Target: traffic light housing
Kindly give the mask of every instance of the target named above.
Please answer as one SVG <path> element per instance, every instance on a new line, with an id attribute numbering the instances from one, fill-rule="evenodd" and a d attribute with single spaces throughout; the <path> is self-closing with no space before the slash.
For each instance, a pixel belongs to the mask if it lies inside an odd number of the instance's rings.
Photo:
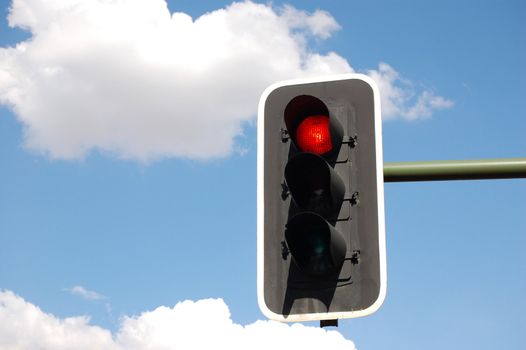
<path id="1" fill-rule="evenodd" d="M 319 79 L 292 80 L 275 84 L 266 89 L 260 100 L 258 115 L 258 274 L 258 302 L 261 310 L 268 318 L 281 321 L 325 320 L 365 316 L 377 310 L 384 300 L 386 291 L 386 273 L 382 143 L 379 92 L 373 80 L 357 73 Z"/>

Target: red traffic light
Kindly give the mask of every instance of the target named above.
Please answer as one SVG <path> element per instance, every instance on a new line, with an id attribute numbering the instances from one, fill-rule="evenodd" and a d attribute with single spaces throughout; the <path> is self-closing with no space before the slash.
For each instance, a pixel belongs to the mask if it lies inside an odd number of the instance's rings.
<path id="1" fill-rule="evenodd" d="M 309 95 L 299 95 L 290 100 L 285 109 L 284 114 L 284 120 L 288 131 L 298 151 L 312 153 L 323 157 L 329 159 L 338 154 L 342 143 L 343 131 L 341 124 L 335 118 L 331 118 L 328 108 L 323 101 L 316 97 Z"/>
<path id="2" fill-rule="evenodd" d="M 302 120 L 298 126 L 296 132 L 296 142 L 301 151 L 314 153 L 320 155 L 324 154 L 332 150 L 333 146 L 330 130 L 330 121 L 328 116 L 324 115 L 312 115 L 314 116 L 309 116 Z"/>

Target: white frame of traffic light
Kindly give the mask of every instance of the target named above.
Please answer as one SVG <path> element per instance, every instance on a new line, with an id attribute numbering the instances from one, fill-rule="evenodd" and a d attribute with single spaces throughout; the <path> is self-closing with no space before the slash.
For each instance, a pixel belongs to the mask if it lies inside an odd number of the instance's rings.
<path id="1" fill-rule="evenodd" d="M 264 315 L 270 319 L 283 322 L 297 322 L 323 320 L 331 320 L 347 318 L 355 318 L 370 315 L 379 309 L 385 299 L 387 278 L 386 259 L 385 228 L 383 155 L 382 148 L 382 127 L 379 90 L 374 81 L 366 75 L 360 74 L 341 74 L 325 77 L 296 79 L 279 82 L 268 87 L 263 93 L 259 102 L 258 110 L 257 173 L 257 293 L 259 306 Z M 378 211 L 378 234 L 380 258 L 380 292 L 376 301 L 367 309 L 345 312 L 338 312 L 316 313 L 284 316 L 273 312 L 266 305 L 264 299 L 264 250 L 264 141 L 264 109 L 267 98 L 273 91 L 281 87 L 294 85 L 335 81 L 354 79 L 362 80 L 371 87 L 374 97 L 374 112 L 375 140 Z"/>

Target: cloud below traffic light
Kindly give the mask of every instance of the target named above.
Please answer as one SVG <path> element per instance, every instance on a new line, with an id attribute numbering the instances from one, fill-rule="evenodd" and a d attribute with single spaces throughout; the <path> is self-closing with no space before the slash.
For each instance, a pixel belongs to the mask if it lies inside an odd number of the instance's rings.
<path id="1" fill-rule="evenodd" d="M 221 299 L 210 299 L 178 302 L 173 308 L 162 306 L 133 317 L 124 316 L 121 320 L 120 328 L 114 335 L 107 329 L 89 324 L 89 317 L 85 316 L 62 318 L 49 314 L 10 291 L 0 291 L 0 349 L 40 349 L 44 350 L 83 349 L 114 350 L 179 349 L 229 349 L 233 350 L 260 349 L 319 349 L 323 348 L 355 350 L 354 343 L 344 338 L 339 332 L 296 324 L 290 325 L 269 321 L 259 321 L 245 326 L 236 324 L 232 321 L 228 307 Z"/>

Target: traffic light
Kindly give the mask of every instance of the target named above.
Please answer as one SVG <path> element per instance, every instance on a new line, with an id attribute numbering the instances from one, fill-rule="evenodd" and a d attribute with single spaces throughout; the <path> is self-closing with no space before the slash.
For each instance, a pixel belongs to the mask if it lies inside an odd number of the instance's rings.
<path id="1" fill-rule="evenodd" d="M 281 321 L 329 320 L 365 316 L 377 310 L 382 303 L 386 292 L 385 230 L 383 202 L 383 166 L 379 93 L 374 81 L 365 75 L 351 74 L 319 79 L 292 80 L 275 84 L 266 89 L 260 100 L 258 115 L 258 240 L 258 302 L 261 310 L 268 318 Z"/>

